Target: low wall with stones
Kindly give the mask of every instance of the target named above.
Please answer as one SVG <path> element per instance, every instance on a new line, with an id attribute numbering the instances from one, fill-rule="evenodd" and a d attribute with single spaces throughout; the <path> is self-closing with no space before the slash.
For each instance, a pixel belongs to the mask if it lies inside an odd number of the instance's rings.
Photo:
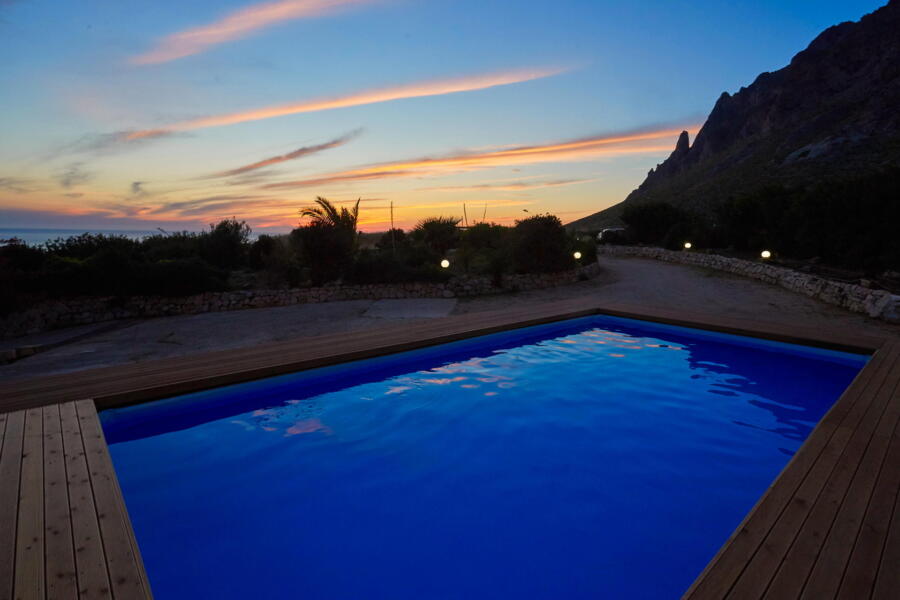
<path id="1" fill-rule="evenodd" d="M 490 277 L 465 276 L 454 278 L 445 283 L 431 283 L 339 285 L 281 290 L 256 290 L 206 293 L 185 297 L 89 297 L 46 302 L 27 310 L 0 318 L 0 338 L 13 337 L 70 326 L 89 324 L 120 319 L 181 315 L 346 300 L 375 299 L 446 298 L 485 295 L 547 288 L 574 282 L 596 276 L 601 268 L 595 263 L 576 269 L 559 273 L 537 274 L 518 274 L 505 276 L 499 286 L 495 286 Z"/>
<path id="2" fill-rule="evenodd" d="M 762 262 L 745 260 L 698 252 L 672 251 L 654 247 L 602 245 L 597 248 L 600 255 L 639 257 L 709 268 L 763 281 L 815 299 L 892 323 L 900 323 L 900 297 L 883 290 L 874 290 L 860 285 L 835 281 Z"/>

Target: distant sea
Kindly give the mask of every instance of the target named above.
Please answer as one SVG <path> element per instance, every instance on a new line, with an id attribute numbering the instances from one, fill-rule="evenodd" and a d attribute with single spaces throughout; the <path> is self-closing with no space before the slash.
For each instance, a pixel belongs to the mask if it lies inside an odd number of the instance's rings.
<path id="1" fill-rule="evenodd" d="M 9 228 L 0 228 L 0 239 L 18 238 L 30 245 L 39 245 L 50 240 L 80 235 L 86 233 L 124 236 L 135 239 L 139 239 L 160 232 L 156 230 L 115 230 L 93 229 L 88 230 L 80 229 L 53 229 Z"/>

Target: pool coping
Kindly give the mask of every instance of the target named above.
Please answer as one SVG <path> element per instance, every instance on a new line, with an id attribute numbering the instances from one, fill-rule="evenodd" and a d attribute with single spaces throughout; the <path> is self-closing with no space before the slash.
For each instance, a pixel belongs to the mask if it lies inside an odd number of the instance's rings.
<path id="1" fill-rule="evenodd" d="M 900 508 L 895 510 L 900 477 L 900 339 L 863 335 L 842 328 L 833 330 L 761 322 L 580 299 L 448 317 L 432 321 L 300 339 L 257 346 L 10 382 L 0 392 L 0 571 L 0 596 L 49 597 L 62 589 L 77 590 L 78 597 L 150 598 L 150 589 L 96 411 L 303 370 L 406 351 L 512 329 L 594 315 L 614 316 L 873 355 L 865 366 L 687 592 L 683 598 L 799 597 L 807 589 L 818 599 L 849 592 L 855 597 L 884 597 L 900 577 L 878 567 L 883 560 L 900 561 Z M 73 539 L 68 548 L 58 540 L 60 533 Z"/>

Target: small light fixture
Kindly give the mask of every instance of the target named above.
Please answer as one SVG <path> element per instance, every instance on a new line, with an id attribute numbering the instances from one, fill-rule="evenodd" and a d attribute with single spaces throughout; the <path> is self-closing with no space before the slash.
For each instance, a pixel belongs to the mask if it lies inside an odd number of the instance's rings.
<path id="1" fill-rule="evenodd" d="M 440 266 L 443 268 L 447 268 L 451 265 L 450 264 L 449 260 L 445 259 L 444 259 L 440 262 Z"/>
<path id="2" fill-rule="evenodd" d="M 684 245 L 684 249 L 686 249 L 688 250 L 692 248 L 692 246 L 691 242 L 685 242 Z"/>
<path id="3" fill-rule="evenodd" d="M 763 250 L 760 254 L 761 258 L 765 259 L 769 259 L 772 255 L 770 251 L 768 250 Z"/>
<path id="4" fill-rule="evenodd" d="M 580 251 L 576 251 L 573 255 L 576 260 L 580 260 L 582 258 L 582 254 Z"/>

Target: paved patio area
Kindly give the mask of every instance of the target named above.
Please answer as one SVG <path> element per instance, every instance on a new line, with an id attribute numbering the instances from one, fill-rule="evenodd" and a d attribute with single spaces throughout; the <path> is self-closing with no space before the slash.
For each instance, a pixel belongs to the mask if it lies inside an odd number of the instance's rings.
<path id="1" fill-rule="evenodd" d="M 364 331 L 398 322 L 411 325 L 450 316 L 573 299 L 589 299 L 655 309 L 676 309 L 718 317 L 762 320 L 790 325 L 841 326 L 863 334 L 900 334 L 900 327 L 872 320 L 764 283 L 697 268 L 642 259 L 601 257 L 604 272 L 596 279 L 556 288 L 504 295 L 455 300 L 364 300 L 158 318 L 130 323 L 89 336 L 81 329 L 77 340 L 0 367 L 0 381 L 188 355 L 342 332 Z M 3 342 L 24 345 L 64 337 L 63 332 L 55 332 Z"/>

